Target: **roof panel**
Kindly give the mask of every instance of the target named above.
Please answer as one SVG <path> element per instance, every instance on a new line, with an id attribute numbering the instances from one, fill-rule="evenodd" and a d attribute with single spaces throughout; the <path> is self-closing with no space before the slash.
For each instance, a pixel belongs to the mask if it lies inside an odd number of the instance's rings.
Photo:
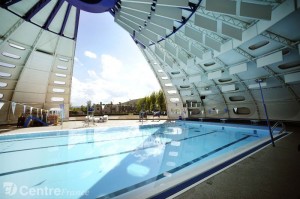
<path id="1" fill-rule="evenodd" d="M 27 44 L 25 45 L 32 46 L 35 41 L 37 36 L 39 33 L 41 29 L 37 26 L 25 21 L 16 31 L 12 34 L 11 39 L 20 43 Z"/>
<path id="2" fill-rule="evenodd" d="M 72 57 L 74 52 L 75 45 L 75 41 L 74 40 L 63 37 L 60 37 L 57 48 L 57 54 L 62 55 L 68 57 Z"/>
<path id="3" fill-rule="evenodd" d="M 49 27 L 49 31 L 50 30 L 56 33 L 59 33 L 61 29 L 65 15 L 67 8 L 68 4 L 69 3 L 65 2 L 63 4 L 56 15 L 55 16 Z"/>
<path id="4" fill-rule="evenodd" d="M 8 9 L 21 16 L 24 16 L 30 8 L 31 8 L 40 0 L 27 0 L 25 1 L 19 1 L 19 2 L 12 5 L 8 7 Z"/>
<path id="5" fill-rule="evenodd" d="M 70 38 L 73 38 L 74 36 L 75 31 L 76 17 L 76 8 L 74 7 L 72 7 L 67 21 L 64 32 L 62 33 L 66 36 Z"/>
<path id="6" fill-rule="evenodd" d="M 47 53 L 53 54 L 55 52 L 56 44 L 57 46 L 58 36 L 55 34 L 47 31 L 43 31 L 43 32 L 38 43 L 36 47 L 36 49 L 44 52 Z"/>
<path id="7" fill-rule="evenodd" d="M 2 19 L 1 21 L 0 36 L 4 36 L 14 24 L 18 22 L 19 18 L 15 15 L 6 10 L 2 9 L 1 10 L 0 15 L 0 19 Z"/>
<path id="8" fill-rule="evenodd" d="M 31 21 L 34 23 L 39 25 L 40 26 L 46 25 L 45 24 L 46 21 L 53 9 L 56 4 L 57 0 L 51 0 L 43 9 L 31 18 Z"/>

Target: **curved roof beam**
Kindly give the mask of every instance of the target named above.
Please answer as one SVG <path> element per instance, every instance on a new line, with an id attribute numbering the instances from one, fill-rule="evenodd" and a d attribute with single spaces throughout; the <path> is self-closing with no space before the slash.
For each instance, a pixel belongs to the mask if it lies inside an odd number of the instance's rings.
<path id="1" fill-rule="evenodd" d="M 51 1 L 49 0 L 41 0 L 39 1 L 29 10 L 27 12 L 24 16 L 23 18 L 27 21 L 31 20 L 32 17 L 44 8 L 44 6 L 45 6 Z"/>
<path id="2" fill-rule="evenodd" d="M 66 23 L 68 19 L 70 12 L 72 6 L 71 6 L 69 3 L 64 17 L 63 22 L 61 29 L 59 33 L 59 35 L 63 35 L 64 30 L 66 25 Z"/>
<path id="3" fill-rule="evenodd" d="M 48 17 L 43 27 L 43 28 L 48 30 L 49 27 L 51 23 L 61 7 L 64 2 L 64 0 L 58 0 L 51 13 Z"/>
<path id="4" fill-rule="evenodd" d="M 4 1 L 1 1 L 0 5 L 2 6 L 0 7 L 6 8 L 22 0 L 3 0 Z"/>

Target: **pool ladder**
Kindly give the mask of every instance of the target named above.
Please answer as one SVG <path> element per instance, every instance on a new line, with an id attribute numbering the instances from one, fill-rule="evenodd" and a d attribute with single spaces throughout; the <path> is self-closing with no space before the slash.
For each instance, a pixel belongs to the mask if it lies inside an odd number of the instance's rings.
<path id="1" fill-rule="evenodd" d="M 281 126 L 282 129 L 280 130 L 279 134 L 280 134 L 286 131 L 286 126 L 285 125 L 282 121 L 278 121 L 271 127 L 271 131 L 273 134 L 273 131 L 277 128 L 275 127 Z"/>

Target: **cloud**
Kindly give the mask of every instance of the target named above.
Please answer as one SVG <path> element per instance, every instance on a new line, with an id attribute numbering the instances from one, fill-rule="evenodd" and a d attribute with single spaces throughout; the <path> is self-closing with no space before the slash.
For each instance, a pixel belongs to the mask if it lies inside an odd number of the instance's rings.
<path id="1" fill-rule="evenodd" d="M 89 70 L 87 71 L 89 76 L 90 77 L 93 79 L 99 79 L 99 77 L 94 70 Z"/>
<path id="2" fill-rule="evenodd" d="M 97 57 L 98 56 L 94 53 L 90 51 L 86 51 L 85 50 L 84 55 L 92 59 L 96 59 Z"/>
<path id="3" fill-rule="evenodd" d="M 114 104 L 115 103 L 128 101 L 130 99 L 135 99 L 143 97 L 150 94 L 154 91 L 158 91 L 160 88 L 158 83 L 153 73 L 147 64 L 141 64 L 137 63 L 134 65 L 124 64 L 114 56 L 104 54 L 100 56 L 100 63 L 99 67 L 94 70 L 87 70 L 88 78 L 83 80 L 73 77 L 72 84 L 72 92 L 71 100 L 72 104 L 77 106 L 79 105 L 86 104 L 86 101 L 90 100 L 94 103 L 110 103 L 112 100 Z"/>
<path id="4" fill-rule="evenodd" d="M 79 65 L 79 66 L 83 66 L 83 63 L 77 58 L 79 57 L 74 57 L 74 59 L 75 63 Z"/>

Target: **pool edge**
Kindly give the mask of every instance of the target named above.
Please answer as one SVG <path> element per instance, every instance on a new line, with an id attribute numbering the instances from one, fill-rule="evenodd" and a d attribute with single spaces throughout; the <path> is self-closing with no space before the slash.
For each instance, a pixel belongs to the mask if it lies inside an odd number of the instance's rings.
<path id="1" fill-rule="evenodd" d="M 173 198 L 179 195 L 193 187 L 196 186 L 204 181 L 209 178 L 219 173 L 237 163 L 248 157 L 253 154 L 263 149 L 271 144 L 271 140 L 268 140 L 234 157 L 229 159 L 222 163 L 217 165 L 212 168 L 197 175 L 178 184 L 162 192 L 161 192 L 147 198 L 155 199 L 168 198 Z M 293 132 L 285 132 L 275 137 L 274 140 L 277 141 L 291 134 Z"/>

